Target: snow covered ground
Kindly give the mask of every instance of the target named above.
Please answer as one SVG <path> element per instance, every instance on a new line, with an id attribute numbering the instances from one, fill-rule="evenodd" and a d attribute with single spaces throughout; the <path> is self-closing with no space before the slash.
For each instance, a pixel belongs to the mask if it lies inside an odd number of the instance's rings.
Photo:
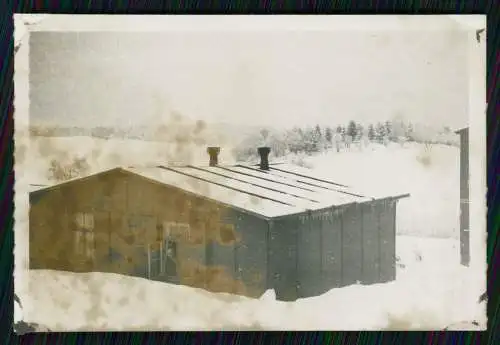
<path id="1" fill-rule="evenodd" d="M 49 271 L 16 272 L 16 290 L 23 304 L 23 321 L 39 323 L 52 330 L 101 329 L 169 329 L 173 330 L 202 329 L 295 329 L 299 330 L 400 329 L 442 329 L 451 325 L 473 329 L 486 327 L 485 304 L 479 305 L 477 301 L 481 291 L 480 281 L 483 273 L 459 266 L 458 220 L 459 216 L 459 149 L 440 145 L 426 146 L 408 143 L 403 147 L 396 144 L 387 147 L 372 145 L 360 151 L 353 147 L 350 152 L 329 152 L 302 159 L 317 174 L 325 175 L 342 183 L 369 188 L 377 187 L 387 191 L 410 193 L 412 197 L 399 201 L 397 223 L 399 236 L 397 241 L 398 273 L 396 282 L 369 286 L 353 286 L 332 290 L 320 296 L 289 303 L 274 301 L 271 291 L 259 300 L 223 294 L 214 294 L 202 290 L 110 274 L 77 274 Z M 27 183 L 47 183 L 47 172 L 51 159 L 65 160 L 77 156 L 86 158 L 93 172 L 119 165 L 152 165 L 172 161 L 196 164 L 207 164 L 206 146 L 188 145 L 181 148 L 162 143 L 127 140 L 107 140 L 84 137 L 60 138 L 46 138 L 38 137 L 23 148 L 22 143 L 16 147 L 16 243 L 26 238 L 26 215 L 18 205 L 27 205 Z M 222 163 L 233 163 L 230 148 L 223 147 L 220 159 Z M 23 262 L 16 251 L 16 267 L 23 267 Z M 289 156 L 284 160 L 293 161 L 296 157 Z M 475 319 L 481 326 L 472 324 Z"/>
<path id="2" fill-rule="evenodd" d="M 238 329 L 251 330 L 318 330 L 443 329 L 449 326 L 456 328 L 485 329 L 484 309 L 486 304 L 477 304 L 477 295 L 468 282 L 475 279 L 475 273 L 458 265 L 457 241 L 452 239 L 427 239 L 400 235 L 397 242 L 399 261 L 397 280 L 391 283 L 368 286 L 355 285 L 330 291 L 321 296 L 290 302 L 275 301 L 271 290 L 258 300 L 226 294 L 216 294 L 199 289 L 156 282 L 112 274 L 95 273 L 81 274 L 53 271 L 30 271 L 29 292 L 22 297 L 24 322 L 37 323 L 51 330 L 230 330 Z"/>

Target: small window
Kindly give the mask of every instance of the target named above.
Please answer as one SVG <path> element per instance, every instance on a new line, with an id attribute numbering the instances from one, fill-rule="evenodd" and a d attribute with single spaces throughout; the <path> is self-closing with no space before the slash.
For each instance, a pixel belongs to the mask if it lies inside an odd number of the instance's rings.
<path id="1" fill-rule="evenodd" d="M 93 260 L 95 255 L 94 225 L 94 216 L 89 213 L 77 213 L 75 216 L 76 228 L 74 232 L 75 244 L 75 251 L 78 257 L 82 257 Z"/>
<path id="2" fill-rule="evenodd" d="M 87 229 L 92 230 L 94 227 L 94 219 L 93 214 L 80 212 L 75 215 L 75 221 L 78 228 Z"/>

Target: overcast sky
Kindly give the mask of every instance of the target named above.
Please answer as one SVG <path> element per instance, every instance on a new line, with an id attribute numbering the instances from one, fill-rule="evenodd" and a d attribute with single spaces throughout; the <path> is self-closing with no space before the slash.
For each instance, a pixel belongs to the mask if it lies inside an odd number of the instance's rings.
<path id="1" fill-rule="evenodd" d="M 398 115 L 414 121 L 454 127 L 466 121 L 468 100 L 466 35 L 459 31 L 351 31 L 317 32 L 283 31 L 238 32 L 220 31 L 138 33 L 124 32 L 35 32 L 30 37 L 30 122 L 67 125 L 157 124 L 172 110 L 196 120 L 272 126 L 346 123 L 350 118 L 362 122 L 385 120 Z"/>

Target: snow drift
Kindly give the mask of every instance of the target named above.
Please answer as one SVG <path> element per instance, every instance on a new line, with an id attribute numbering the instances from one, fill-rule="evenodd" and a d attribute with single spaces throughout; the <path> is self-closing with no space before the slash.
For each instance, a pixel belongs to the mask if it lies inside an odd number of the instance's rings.
<path id="1" fill-rule="evenodd" d="M 485 303 L 479 304 L 474 296 L 479 296 L 469 283 L 475 279 L 475 273 L 458 265 L 457 249 L 458 241 L 450 239 L 424 239 L 400 235 L 398 239 L 398 276 L 395 282 L 367 286 L 357 285 L 331 290 L 323 295 L 291 302 L 276 301 L 273 290 L 267 291 L 259 300 L 234 295 L 211 293 L 204 290 L 112 274 L 96 273 L 79 274 L 66 272 L 39 270 L 29 271 L 29 290 L 22 296 L 24 322 L 41 324 L 52 331 L 85 330 L 321 330 L 407 330 L 412 329 L 437 330 L 452 326 L 464 329 L 485 329 L 484 313 Z"/>

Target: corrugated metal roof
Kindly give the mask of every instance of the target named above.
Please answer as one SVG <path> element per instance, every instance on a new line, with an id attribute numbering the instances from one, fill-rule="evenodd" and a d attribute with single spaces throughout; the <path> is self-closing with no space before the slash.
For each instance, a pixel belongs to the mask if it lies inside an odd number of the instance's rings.
<path id="1" fill-rule="evenodd" d="M 261 170 L 250 165 L 241 165 L 208 167 L 192 166 L 140 168 L 129 168 L 130 171 L 165 184 L 174 186 L 205 197 L 267 217 L 276 217 L 290 214 L 323 209 L 328 207 L 367 202 L 371 200 L 392 197 L 401 197 L 405 195 L 372 194 L 363 192 L 342 184 L 334 182 L 323 177 L 315 177 L 306 169 L 286 164 L 276 165 L 271 165 L 269 170 Z"/>
<path id="2" fill-rule="evenodd" d="M 203 197 L 268 218 L 300 213 L 310 210 L 319 210 L 334 206 L 340 206 L 355 203 L 361 203 L 376 199 L 407 196 L 408 195 L 395 195 L 368 193 L 333 181 L 322 176 L 312 176 L 311 170 L 288 164 L 270 165 L 270 170 L 261 170 L 253 165 L 207 166 L 169 166 L 117 168 L 112 170 L 120 169 L 166 185 L 172 186 Z M 67 181 L 62 184 L 70 183 Z"/>
<path id="3" fill-rule="evenodd" d="M 161 168 L 127 168 L 128 171 L 161 183 L 185 190 L 188 192 L 202 196 L 230 206 L 236 207 L 257 214 L 267 217 L 276 217 L 288 214 L 300 213 L 303 209 L 294 205 L 289 204 L 284 201 L 268 198 L 267 195 L 259 195 L 257 191 L 252 192 L 248 190 L 244 192 L 233 186 L 227 185 L 224 183 L 217 183 L 180 173 L 173 170 Z"/>
<path id="4" fill-rule="evenodd" d="M 359 183 L 356 185 L 347 185 L 341 184 L 336 181 L 334 176 L 332 177 L 325 176 L 311 171 L 311 169 L 285 163 L 277 166 L 270 170 L 271 174 L 291 179 L 309 185 L 318 185 L 322 187 L 339 191 L 343 193 L 350 194 L 356 196 L 361 196 L 372 199 L 398 198 L 408 196 L 406 192 L 399 190 L 395 187 L 379 186 L 371 183 L 368 188 L 366 183 Z M 333 171 L 331 175 L 335 175 Z"/>

